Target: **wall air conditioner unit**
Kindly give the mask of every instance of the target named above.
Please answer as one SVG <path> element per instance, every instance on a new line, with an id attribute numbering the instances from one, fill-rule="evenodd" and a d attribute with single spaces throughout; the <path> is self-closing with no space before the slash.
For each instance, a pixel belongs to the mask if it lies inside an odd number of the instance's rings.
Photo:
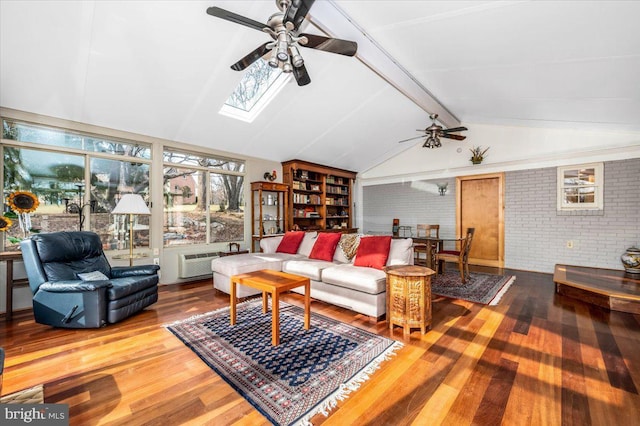
<path id="1" fill-rule="evenodd" d="M 211 263 L 212 259 L 218 257 L 218 252 L 208 252 L 206 253 L 182 254 L 179 255 L 179 278 L 189 278 L 207 275 L 212 275 Z"/>

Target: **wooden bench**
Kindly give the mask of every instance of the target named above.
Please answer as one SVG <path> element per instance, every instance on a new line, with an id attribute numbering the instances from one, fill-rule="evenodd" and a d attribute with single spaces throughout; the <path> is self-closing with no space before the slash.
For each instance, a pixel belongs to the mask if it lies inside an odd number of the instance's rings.
<path id="1" fill-rule="evenodd" d="M 640 314 L 640 275 L 629 274 L 622 270 L 618 270 L 557 264 L 555 268 L 553 279 L 556 285 L 556 293 L 579 299 L 592 304 L 612 310 L 631 313 Z"/>

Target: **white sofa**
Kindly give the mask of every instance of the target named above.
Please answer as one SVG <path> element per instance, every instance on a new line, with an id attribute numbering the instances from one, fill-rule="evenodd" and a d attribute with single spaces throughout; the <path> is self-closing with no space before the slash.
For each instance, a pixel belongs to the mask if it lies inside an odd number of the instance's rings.
<path id="1" fill-rule="evenodd" d="M 212 263 L 214 289 L 230 294 L 230 276 L 264 269 L 277 270 L 308 277 L 311 281 L 311 297 L 373 317 L 381 317 L 386 312 L 386 275 L 384 271 L 368 267 L 355 266 L 352 259 L 348 261 L 339 245 L 336 250 L 332 262 L 308 258 L 318 233 L 307 232 L 296 254 L 275 253 L 282 239 L 282 236 L 263 239 L 260 243 L 263 253 L 253 253 L 215 258 Z M 403 239 L 392 239 L 388 259 L 386 265 L 413 264 L 412 238 Z M 258 290 L 239 285 L 236 297 L 246 297 L 260 293 Z M 304 289 L 300 288 L 294 292 L 303 293 Z"/>

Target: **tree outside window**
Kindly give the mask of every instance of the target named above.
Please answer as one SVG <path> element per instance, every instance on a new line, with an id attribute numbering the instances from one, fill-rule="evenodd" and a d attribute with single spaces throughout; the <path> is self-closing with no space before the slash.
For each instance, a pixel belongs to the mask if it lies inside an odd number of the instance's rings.
<path id="1" fill-rule="evenodd" d="M 163 172 L 164 178 L 165 223 L 164 230 L 164 245 L 169 246 L 189 244 L 237 241 L 244 239 L 244 214 L 243 203 L 244 163 L 234 160 L 212 158 L 188 153 L 168 151 L 164 155 L 165 167 Z M 214 172 L 209 169 L 220 170 Z"/>

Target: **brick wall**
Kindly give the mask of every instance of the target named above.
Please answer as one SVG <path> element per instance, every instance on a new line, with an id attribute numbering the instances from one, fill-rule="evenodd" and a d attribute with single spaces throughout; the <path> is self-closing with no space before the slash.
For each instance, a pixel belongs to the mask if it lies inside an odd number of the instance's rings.
<path id="1" fill-rule="evenodd" d="M 505 266 L 510 268 L 546 272 L 552 272 L 556 263 L 622 269 L 619 258 L 626 248 L 640 243 L 640 158 L 620 161 L 606 162 L 604 168 L 604 210 L 587 212 L 556 212 L 556 168 L 549 168 L 508 172 L 506 176 L 505 215 Z M 567 248 L 567 241 L 573 241 L 573 248 Z"/>
<path id="2" fill-rule="evenodd" d="M 392 220 L 399 217 L 401 226 L 411 226 L 414 233 L 416 224 L 440 224 L 440 236 L 455 236 L 455 179 L 442 179 L 437 181 L 421 181 L 392 184 L 368 186 L 363 187 L 363 225 L 359 232 L 370 233 L 390 233 L 392 228 Z M 439 196 L 437 184 L 448 182 L 447 193 L 443 196 Z"/>
<path id="3" fill-rule="evenodd" d="M 604 173 L 605 182 L 604 211 L 586 212 L 556 212 L 556 167 L 506 172 L 505 209 L 505 266 L 509 268 L 552 273 L 556 263 L 560 263 L 618 269 L 622 268 L 619 258 L 626 248 L 640 244 L 640 159 L 605 162 Z M 416 223 L 440 223 L 442 236 L 455 235 L 455 179 L 448 179 L 448 192 L 444 197 L 438 196 L 434 181 L 424 181 L 368 186 L 363 187 L 363 232 L 390 232 L 393 217 L 400 218 L 400 225 L 411 225 L 415 231 Z M 573 241 L 573 248 L 567 248 L 567 241 Z"/>

